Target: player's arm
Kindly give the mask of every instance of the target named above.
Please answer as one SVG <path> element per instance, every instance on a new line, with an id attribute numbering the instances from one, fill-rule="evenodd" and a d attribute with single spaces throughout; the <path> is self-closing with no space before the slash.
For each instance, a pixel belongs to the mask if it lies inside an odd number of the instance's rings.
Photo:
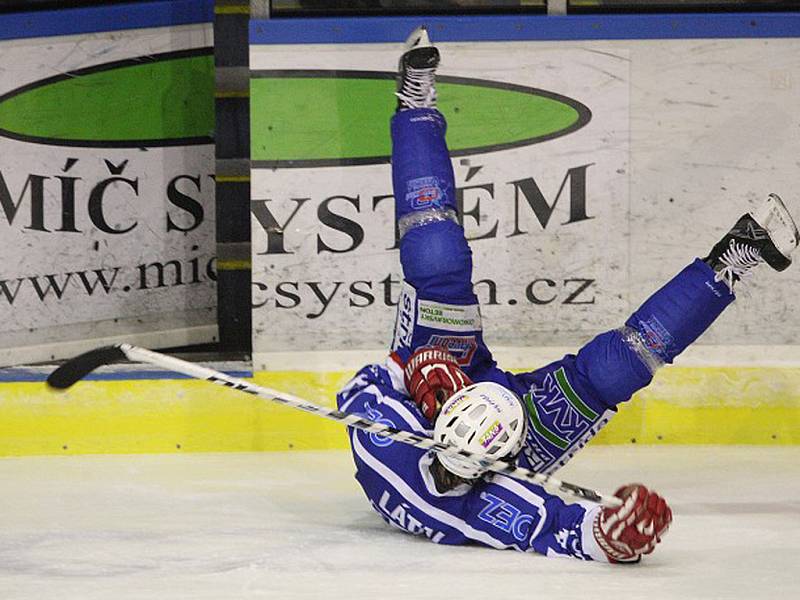
<path id="1" fill-rule="evenodd" d="M 621 509 L 601 509 L 599 505 L 568 504 L 537 486 L 500 475 L 469 479 L 469 473 L 461 473 L 464 477 L 453 476 L 454 484 L 443 489 L 435 472 L 444 466 L 429 453 L 361 431 L 350 431 L 358 480 L 378 513 L 393 525 L 443 544 L 462 544 L 470 541 L 494 547 L 617 562 L 636 561 L 640 555 L 651 551 L 666 530 L 672 517 L 662 499 L 638 486 L 623 488 L 616 494 L 624 499 Z M 367 367 L 346 387 L 339 399 L 340 409 L 363 414 L 395 427 L 423 432 L 427 426 L 422 415 L 399 394 L 401 372 L 390 360 L 389 367 Z"/>
<path id="2" fill-rule="evenodd" d="M 548 555 L 553 554 L 613 562 L 634 562 L 654 549 L 671 522 L 671 512 L 662 497 L 641 485 L 630 485 L 619 489 L 616 494 L 622 501 L 619 507 L 607 508 L 585 503 L 568 504 L 547 492 L 540 486 L 497 474 L 490 475 L 476 462 L 440 454 L 430 465 L 436 488 L 427 490 L 442 506 L 451 504 L 448 513 L 463 515 L 472 530 L 490 538 L 501 547 L 511 547 L 524 551 L 532 550 Z M 512 391 L 494 382 L 482 382 L 463 389 L 448 399 L 434 425 L 434 439 L 452 444 L 463 450 L 495 457 L 517 458 L 528 439 L 525 406 Z M 436 469 L 447 471 L 455 477 L 456 488 L 451 488 L 448 481 L 436 476 Z M 463 500 L 445 499 L 455 491 Z M 471 540 L 485 541 L 470 535 Z"/>
<path id="3" fill-rule="evenodd" d="M 619 488 L 615 495 L 624 501 L 618 508 L 606 508 L 588 503 L 567 503 L 537 486 L 520 482 L 504 476 L 496 476 L 475 486 L 470 502 L 470 521 L 503 542 L 524 551 L 532 550 L 548 556 L 565 556 L 614 563 L 638 562 L 643 555 L 651 553 L 667 531 L 672 519 L 671 511 L 661 496 L 638 483 Z"/>
<path id="4" fill-rule="evenodd" d="M 536 551 L 547 554 L 554 553 L 606 561 L 612 563 L 638 563 L 642 556 L 651 553 L 666 533 L 672 520 L 671 509 L 660 495 L 640 484 L 631 484 L 618 489 L 615 495 L 623 500 L 623 505 L 613 508 L 593 507 L 585 509 L 578 521 L 574 505 L 566 505 L 559 499 L 549 501 L 548 506 L 553 515 L 552 524 L 531 540 L 531 547 Z M 580 534 L 580 546 L 576 543 Z"/>

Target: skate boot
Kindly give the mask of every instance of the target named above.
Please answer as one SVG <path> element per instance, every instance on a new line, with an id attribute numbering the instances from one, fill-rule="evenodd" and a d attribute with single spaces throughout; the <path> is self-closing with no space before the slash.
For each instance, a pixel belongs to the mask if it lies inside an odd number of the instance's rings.
<path id="1" fill-rule="evenodd" d="M 750 277 L 752 269 L 763 261 L 777 271 L 784 271 L 791 263 L 790 253 L 797 247 L 800 237 L 797 226 L 779 196 L 771 193 L 759 208 L 741 217 L 730 231 L 713 248 L 709 256 L 703 260 L 716 271 L 715 281 L 724 280 L 732 292 L 734 283 Z"/>
<path id="2" fill-rule="evenodd" d="M 404 53 L 399 62 L 396 96 L 398 100 L 397 111 L 413 108 L 436 108 L 435 72 L 440 60 L 439 52 L 431 43 L 426 28 L 422 26 L 414 30 L 405 42 Z"/>

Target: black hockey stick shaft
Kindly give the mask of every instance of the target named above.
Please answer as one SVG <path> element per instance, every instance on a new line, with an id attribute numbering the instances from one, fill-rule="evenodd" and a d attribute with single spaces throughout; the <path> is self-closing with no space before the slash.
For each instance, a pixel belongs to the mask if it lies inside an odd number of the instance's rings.
<path id="1" fill-rule="evenodd" d="M 65 389 L 82 379 L 98 367 L 127 359 L 154 365 L 195 378 L 204 380 L 285 405 L 397 441 L 443 454 L 468 459 L 477 463 L 490 471 L 537 484 L 547 489 L 570 497 L 593 501 L 609 507 L 619 506 L 621 502 L 618 498 L 599 493 L 591 489 L 561 481 L 553 477 L 516 466 L 502 460 L 491 459 L 459 449 L 453 445 L 439 443 L 426 436 L 384 425 L 360 416 L 321 406 L 298 397 L 254 384 L 212 369 L 167 355 L 128 344 L 121 344 L 99 348 L 80 355 L 59 366 L 47 379 L 47 384 L 56 389 Z"/>

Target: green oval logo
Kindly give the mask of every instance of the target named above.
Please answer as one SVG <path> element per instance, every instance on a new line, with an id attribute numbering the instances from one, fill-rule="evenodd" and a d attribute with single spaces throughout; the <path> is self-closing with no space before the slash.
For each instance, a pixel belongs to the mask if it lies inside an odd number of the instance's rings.
<path id="1" fill-rule="evenodd" d="M 250 93 L 252 166 L 264 168 L 372 164 L 387 162 L 392 152 L 388 133 L 389 121 L 396 107 L 394 73 L 358 71 L 263 70 L 251 72 Z M 583 127 L 591 120 L 591 111 L 578 101 L 552 92 L 503 82 L 437 75 L 438 107 L 449 123 L 447 141 L 452 156 L 463 156 L 534 144 L 566 135 Z"/>
<path id="2" fill-rule="evenodd" d="M 146 147 L 213 143 L 214 115 L 214 69 L 212 48 L 201 48 L 139 57 L 95 66 L 66 73 L 32 83 L 0 96 L 0 135 L 29 142 L 57 145 L 95 147 Z"/>

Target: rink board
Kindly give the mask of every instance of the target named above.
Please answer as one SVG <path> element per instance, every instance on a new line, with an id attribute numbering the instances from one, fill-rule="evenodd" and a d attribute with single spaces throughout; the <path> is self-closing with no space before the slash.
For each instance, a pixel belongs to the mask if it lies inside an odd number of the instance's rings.
<path id="1" fill-rule="evenodd" d="M 242 393 L 198 381 L 181 379 L 128 379 L 85 381 L 65 393 L 52 392 L 40 381 L 0 383 L 0 456 L 76 454 L 312 450 L 347 448 L 343 426 Z M 593 444 L 746 444 L 787 445 L 800 444 L 800 369 L 789 367 L 673 367 L 658 374 L 654 383 L 623 407 Z M 257 372 L 253 381 L 333 407 L 335 392 L 348 380 L 353 370 L 333 372 Z"/>
<path id="2" fill-rule="evenodd" d="M 398 17 L 367 19 L 272 19 L 250 22 L 251 192 L 254 369 L 273 366 L 259 356 L 287 352 L 385 349 L 390 339 L 401 279 L 392 201 L 389 122 L 394 110 L 394 75 L 403 37 L 421 22 L 427 24 L 443 58 L 437 73 L 438 107 L 448 121 L 447 141 L 453 158 L 456 194 L 473 258 L 473 277 L 489 346 L 579 346 L 599 332 L 618 327 L 653 292 L 698 255 L 702 256 L 743 212 L 755 208 L 769 191 L 781 192 L 792 207 L 796 202 L 800 85 L 800 14 L 689 15 Z M 697 343 L 723 346 L 797 344 L 800 318 L 794 291 L 800 283 L 800 268 L 778 273 L 761 268 L 749 287 L 750 295 L 733 304 Z"/>
<path id="3" fill-rule="evenodd" d="M 0 267 L 0 365 L 16 365 L 63 359 L 99 345 L 123 341 L 164 347 L 215 342 L 218 338 L 217 315 L 214 126 L 213 0 L 161 0 L 149 2 L 0 15 L 0 246 L 4 259 Z"/>

